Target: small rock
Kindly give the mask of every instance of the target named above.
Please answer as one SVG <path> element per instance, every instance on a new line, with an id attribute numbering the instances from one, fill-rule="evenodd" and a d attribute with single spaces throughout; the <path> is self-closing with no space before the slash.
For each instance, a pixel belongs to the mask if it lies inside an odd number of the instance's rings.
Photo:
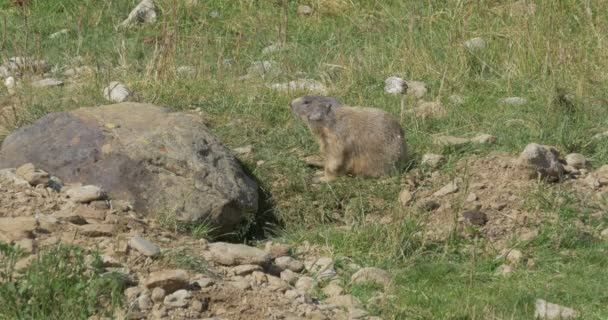
<path id="1" fill-rule="evenodd" d="M 436 197 L 442 197 L 446 195 L 458 192 L 459 188 L 456 182 L 455 183 L 454 181 L 447 184 L 443 187 L 437 191 L 433 194 Z"/>
<path id="2" fill-rule="evenodd" d="M 197 73 L 197 71 L 195 67 L 191 66 L 180 66 L 176 69 L 176 73 L 181 76 L 184 77 L 194 77 Z"/>
<path id="3" fill-rule="evenodd" d="M 500 275 L 501 276 L 506 277 L 512 274 L 513 272 L 513 267 L 512 267 L 509 265 L 503 264 L 498 267 L 496 271 L 496 275 Z"/>
<path id="4" fill-rule="evenodd" d="M 361 306 L 361 304 L 360 300 L 355 297 L 351 295 L 340 295 L 338 296 L 330 297 L 324 301 L 326 302 L 324 303 L 332 304 L 338 306 L 338 307 L 353 308 Z"/>
<path id="5" fill-rule="evenodd" d="M 241 290 L 247 290 L 251 288 L 251 284 L 248 281 L 244 280 L 239 280 L 235 281 L 231 281 L 230 284 L 234 287 Z"/>
<path id="6" fill-rule="evenodd" d="M 601 133 L 595 134 L 592 138 L 593 140 L 597 140 L 601 139 L 606 138 L 608 137 L 608 131 L 606 131 Z"/>
<path id="7" fill-rule="evenodd" d="M 518 250 L 514 249 L 507 254 L 506 258 L 509 263 L 513 265 L 516 265 L 520 263 L 523 256 L 522 252 Z"/>
<path id="8" fill-rule="evenodd" d="M 46 78 L 44 79 L 38 80 L 31 82 L 31 86 L 35 88 L 46 88 L 59 86 L 63 86 L 64 82 L 60 80 L 53 78 Z"/>
<path id="9" fill-rule="evenodd" d="M 109 237 L 113 235 L 115 231 L 116 226 L 112 224 L 86 224 L 78 226 L 78 231 L 81 235 L 89 237 Z"/>
<path id="10" fill-rule="evenodd" d="M 308 16 L 312 14 L 313 12 L 313 8 L 307 5 L 299 5 L 297 9 L 297 14 L 301 16 Z"/>
<path id="11" fill-rule="evenodd" d="M 471 193 L 467 196 L 466 201 L 469 202 L 474 202 L 478 200 L 478 196 L 474 193 Z"/>
<path id="12" fill-rule="evenodd" d="M 539 175 L 544 178 L 548 178 L 552 180 L 557 180 L 564 174 L 564 168 L 559 159 L 559 153 L 556 148 L 549 146 L 541 145 L 534 143 L 532 143 L 527 145 L 523 152 L 521 153 L 516 162 L 523 170 L 527 171 L 529 178 L 535 178 Z"/>
<path id="13" fill-rule="evenodd" d="M 243 276 L 251 274 L 256 271 L 261 271 L 263 270 L 261 266 L 257 265 L 242 265 L 232 268 L 232 272 L 236 275 L 239 276 Z"/>
<path id="14" fill-rule="evenodd" d="M 312 273 L 316 273 L 317 278 L 321 279 L 328 278 L 332 278 L 336 273 L 334 266 L 333 258 L 326 257 L 321 257 L 314 262 L 308 270 Z"/>
<path id="15" fill-rule="evenodd" d="M 252 145 L 248 145 L 246 146 L 233 149 L 234 153 L 238 155 L 245 156 L 250 155 L 253 151 L 253 147 Z"/>
<path id="16" fill-rule="evenodd" d="M 151 293 L 151 300 L 156 303 L 159 303 L 163 301 L 166 294 L 164 289 L 160 287 L 157 287 L 153 289 Z"/>
<path id="17" fill-rule="evenodd" d="M 460 147 L 470 143 L 470 140 L 465 138 L 461 138 L 452 136 L 438 135 L 433 138 L 433 143 L 437 145 L 448 146 Z"/>
<path id="18" fill-rule="evenodd" d="M 293 258 L 288 256 L 283 256 L 285 257 L 280 257 L 276 259 L 275 260 L 275 264 L 280 268 L 284 270 L 288 269 L 289 270 L 296 272 L 301 272 L 304 268 L 304 264 L 301 262 Z"/>
<path id="19" fill-rule="evenodd" d="M 384 89 L 386 93 L 391 94 L 400 94 L 407 90 L 407 86 L 406 81 L 401 78 L 395 76 L 391 76 L 385 80 L 385 85 Z"/>
<path id="20" fill-rule="evenodd" d="M 80 66 L 82 67 L 77 67 L 68 69 L 64 71 L 64 75 L 68 77 L 75 77 L 86 76 L 94 74 L 95 70 L 88 66 Z"/>
<path id="21" fill-rule="evenodd" d="M 171 294 L 166 296 L 164 299 L 164 305 L 169 308 L 182 308 L 187 306 L 192 296 L 191 292 L 187 290 L 181 289 L 182 290 L 178 290 Z"/>
<path id="22" fill-rule="evenodd" d="M 194 312 L 199 313 L 204 311 L 207 310 L 208 306 L 208 300 L 201 301 L 199 300 L 193 300 L 190 307 Z"/>
<path id="23" fill-rule="evenodd" d="M 312 289 L 314 285 L 314 279 L 310 277 L 306 276 L 302 276 L 296 281 L 295 286 L 295 288 L 300 291 L 305 292 L 310 292 Z"/>
<path id="24" fill-rule="evenodd" d="M 280 74 L 280 69 L 277 63 L 273 61 L 269 61 L 257 61 L 252 64 L 247 70 L 247 76 L 259 76 L 263 77 L 268 75 L 271 76 Z"/>
<path id="25" fill-rule="evenodd" d="M 5 65 L 10 71 L 17 72 L 23 72 L 30 71 L 42 73 L 45 73 L 51 70 L 51 65 L 45 60 L 39 60 L 32 57 L 11 57 Z"/>
<path id="26" fill-rule="evenodd" d="M 428 87 L 426 83 L 420 81 L 406 80 L 407 90 L 407 94 L 415 97 L 419 99 L 423 98 L 427 93 L 428 91 Z"/>
<path id="27" fill-rule="evenodd" d="M 608 239 L 608 228 L 605 229 L 600 232 L 600 234 L 601 238 L 606 239 Z"/>
<path id="28" fill-rule="evenodd" d="M 16 169 L 15 174 L 20 177 L 27 181 L 31 186 L 43 185 L 45 186 L 49 184 L 50 177 L 48 173 L 42 170 L 37 170 L 33 164 L 29 163 L 23 165 Z"/>
<path id="29" fill-rule="evenodd" d="M 423 155 L 421 162 L 423 165 L 427 165 L 431 167 L 432 168 L 438 168 L 443 162 L 445 158 L 441 155 L 428 153 Z"/>
<path id="30" fill-rule="evenodd" d="M 351 276 L 351 281 L 357 284 L 371 282 L 379 285 L 386 286 L 390 284 L 391 280 L 391 275 L 386 271 L 378 268 L 372 267 L 366 267 L 368 268 L 363 268 L 358 271 Z"/>
<path id="31" fill-rule="evenodd" d="M 30 254 L 34 252 L 35 248 L 35 241 L 32 239 L 26 238 L 15 241 L 14 244 L 15 246 L 22 249 L 25 252 Z"/>
<path id="32" fill-rule="evenodd" d="M 564 158 L 567 164 L 567 165 L 577 169 L 581 169 L 586 167 L 587 163 L 587 161 L 584 155 L 577 153 L 573 153 L 566 155 L 565 158 Z"/>
<path id="33" fill-rule="evenodd" d="M 149 294 L 141 294 L 137 299 L 137 303 L 139 307 L 140 310 L 148 310 L 152 308 L 153 304 Z"/>
<path id="34" fill-rule="evenodd" d="M 454 94 L 450 96 L 449 95 L 448 100 L 450 103 L 451 104 L 455 106 L 460 106 L 464 104 L 465 100 L 462 96 Z"/>
<path id="35" fill-rule="evenodd" d="M 474 225 L 482 226 L 486 224 L 488 221 L 487 215 L 484 213 L 478 210 L 468 210 L 463 212 L 463 215 L 464 219 Z"/>
<path id="36" fill-rule="evenodd" d="M 406 207 L 412 202 L 413 198 L 413 197 L 412 193 L 407 190 L 402 190 L 399 195 L 399 202 L 402 207 Z"/>
<path id="37" fill-rule="evenodd" d="M 210 278 L 201 278 L 195 281 L 201 288 L 205 288 L 210 287 L 215 284 L 215 280 L 214 280 Z"/>
<path id="38" fill-rule="evenodd" d="M 188 284 L 188 275 L 186 271 L 178 269 L 174 270 L 164 270 L 150 273 L 148 277 L 144 282 L 145 288 L 152 289 L 158 287 L 164 289 L 166 293 L 171 293 L 179 289 L 187 288 Z"/>
<path id="39" fill-rule="evenodd" d="M 134 249 L 138 251 L 144 255 L 150 257 L 156 256 L 156 255 L 160 254 L 160 250 L 157 246 L 142 237 L 136 236 L 132 238 L 131 238 L 129 242 L 129 246 Z"/>
<path id="40" fill-rule="evenodd" d="M 4 79 L 4 84 L 7 89 L 8 93 L 11 95 L 15 94 L 16 81 L 15 81 L 14 77 L 10 76 L 9 76 Z"/>
<path id="41" fill-rule="evenodd" d="M 271 259 L 270 255 L 262 250 L 252 247 L 240 244 L 235 244 L 219 242 L 209 244 L 208 249 L 208 254 L 206 258 L 220 264 L 230 266 L 248 264 L 265 265 L 270 263 Z"/>
<path id="42" fill-rule="evenodd" d="M 288 256 L 290 252 L 291 248 L 289 245 L 285 244 L 274 243 L 270 241 L 265 244 L 265 249 L 264 249 L 271 257 L 273 259 L 284 256 Z"/>
<path id="43" fill-rule="evenodd" d="M 294 285 L 298 279 L 298 275 L 294 272 L 288 269 L 284 270 L 280 273 L 280 279 L 281 279 L 291 285 Z"/>
<path id="44" fill-rule="evenodd" d="M 219 18 L 221 16 L 220 12 L 216 10 L 212 10 L 209 14 L 210 17 L 213 18 Z"/>
<path id="45" fill-rule="evenodd" d="M 343 294 L 344 293 L 344 289 L 340 286 L 339 285 L 334 283 L 331 283 L 325 287 L 322 291 L 326 296 L 330 297 L 339 296 Z"/>
<path id="46" fill-rule="evenodd" d="M 357 308 L 353 308 L 349 309 L 349 320 L 353 320 L 362 319 L 368 316 L 368 312 L 367 312 L 364 310 Z"/>
<path id="47" fill-rule="evenodd" d="M 134 93 L 124 84 L 120 82 L 114 81 L 107 86 L 103 90 L 103 96 L 106 100 L 117 103 L 125 102 L 134 96 Z"/>
<path id="48" fill-rule="evenodd" d="M 495 210 L 500 211 L 507 207 L 507 203 L 503 202 L 494 202 L 490 204 L 491 208 Z"/>
<path id="49" fill-rule="evenodd" d="M 515 106 L 519 106 L 523 105 L 527 103 L 527 99 L 522 97 L 518 97 L 514 96 L 515 97 L 506 97 L 499 100 L 499 102 L 509 105 Z"/>
<path id="50" fill-rule="evenodd" d="M 154 4 L 152 0 L 142 0 L 129 14 L 127 18 L 120 24 L 121 27 L 125 27 L 130 25 L 134 23 L 141 24 L 153 23 L 156 19 L 156 13 Z"/>
<path id="51" fill-rule="evenodd" d="M 480 134 L 470 139 L 471 142 L 476 144 L 483 145 L 492 145 L 496 143 L 497 139 L 495 136 L 487 134 Z"/>
<path id="52" fill-rule="evenodd" d="M 127 301 L 133 301 L 141 294 L 143 290 L 139 287 L 129 287 L 124 290 L 124 294 L 126 298 Z"/>
<path id="53" fill-rule="evenodd" d="M 579 316 L 579 312 L 573 309 L 555 304 L 551 303 L 541 299 L 537 299 L 535 303 L 535 315 L 534 315 L 536 319 L 545 319 L 547 320 L 558 319 L 562 320 L 576 318 Z"/>
<path id="54" fill-rule="evenodd" d="M 465 41 L 464 45 L 470 52 L 474 52 L 481 51 L 485 49 L 487 45 L 485 40 L 483 38 L 479 37 L 475 37 Z"/>
<path id="55" fill-rule="evenodd" d="M 100 187 L 92 185 L 88 185 L 84 186 L 71 188 L 66 191 L 66 195 L 73 201 L 77 203 L 87 203 L 92 201 L 104 199 L 105 197 L 105 193 Z"/>
<path id="56" fill-rule="evenodd" d="M 49 36 L 50 39 L 55 39 L 68 34 L 69 30 L 67 29 L 62 29 L 58 31 L 53 33 L 50 35 Z"/>
<path id="57" fill-rule="evenodd" d="M 323 95 L 327 94 L 328 90 L 326 86 L 320 82 L 316 80 L 303 78 L 287 82 L 288 83 L 278 83 L 269 85 L 270 88 L 279 91 L 306 91 L 312 93 Z"/>

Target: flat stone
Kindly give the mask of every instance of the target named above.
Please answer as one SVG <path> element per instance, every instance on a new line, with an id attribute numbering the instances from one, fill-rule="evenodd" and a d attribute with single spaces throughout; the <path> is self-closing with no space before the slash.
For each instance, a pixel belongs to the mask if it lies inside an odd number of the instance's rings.
<path id="1" fill-rule="evenodd" d="M 257 265 L 242 265 L 232 268 L 232 272 L 236 275 L 239 276 L 243 276 L 251 274 L 256 271 L 262 271 L 263 269 L 261 266 Z"/>
<path id="2" fill-rule="evenodd" d="M 435 136 L 433 139 L 433 143 L 437 145 L 448 146 L 460 147 L 470 143 L 469 139 L 451 136 L 439 135 L 440 136 Z"/>
<path id="3" fill-rule="evenodd" d="M 344 289 L 340 286 L 339 285 L 334 283 L 331 283 L 322 289 L 322 292 L 329 297 L 339 296 L 343 294 L 344 293 Z"/>
<path id="4" fill-rule="evenodd" d="M 571 153 L 567 155 L 566 155 L 564 159 L 566 161 L 567 165 L 572 167 L 576 169 L 581 169 L 586 167 L 587 165 L 587 161 L 584 155 L 577 153 Z"/>
<path id="5" fill-rule="evenodd" d="M 64 82 L 60 80 L 53 78 L 47 78 L 45 79 L 38 80 L 31 82 L 31 86 L 35 88 L 47 88 L 52 87 L 63 86 Z"/>
<path id="6" fill-rule="evenodd" d="M 413 198 L 413 197 L 412 193 L 408 190 L 402 190 L 399 195 L 399 202 L 402 207 L 406 207 L 412 202 Z"/>
<path id="7" fill-rule="evenodd" d="M 160 271 L 152 272 L 144 282 L 145 288 L 152 289 L 158 287 L 164 289 L 166 293 L 171 293 L 179 289 L 187 288 L 188 284 L 188 273 L 184 270 L 177 269 L 173 270 L 164 270 Z"/>
<path id="8" fill-rule="evenodd" d="M 288 269 L 284 270 L 280 273 L 280 278 L 291 285 L 294 285 L 298 279 L 298 274 Z"/>
<path id="9" fill-rule="evenodd" d="M 313 12 L 313 8 L 307 5 L 299 5 L 297 9 L 297 14 L 301 16 L 308 16 L 312 14 Z"/>
<path id="10" fill-rule="evenodd" d="M 134 249 L 146 256 L 151 257 L 155 256 L 159 254 L 160 254 L 160 249 L 155 245 L 149 241 L 141 237 L 137 236 L 135 236 L 129 240 L 129 246 Z"/>
<path id="11" fill-rule="evenodd" d="M 0 220 L 0 235 L 5 241 L 10 242 L 25 238 L 33 238 L 33 232 L 38 226 L 38 222 L 36 218 L 30 217 L 2 217 Z"/>
<path id="12" fill-rule="evenodd" d="M 308 276 L 302 276 L 296 281 L 295 286 L 295 288 L 303 292 L 310 292 L 312 289 L 314 285 L 314 279 Z"/>
<path id="13" fill-rule="evenodd" d="M 519 106 L 523 105 L 527 103 L 527 99 L 526 98 L 514 96 L 515 97 L 506 97 L 499 100 L 499 102 L 509 105 L 515 106 Z"/>
<path id="14" fill-rule="evenodd" d="M 247 290 L 251 288 L 251 283 L 245 280 L 238 280 L 236 281 L 231 281 L 230 284 L 231 285 L 236 288 L 242 290 Z"/>
<path id="15" fill-rule="evenodd" d="M 180 308 L 187 307 L 192 297 L 192 293 L 188 290 L 180 289 L 171 294 L 167 295 L 164 299 L 164 305 L 169 308 Z"/>
<path id="16" fill-rule="evenodd" d="M 428 153 L 424 154 L 421 160 L 422 165 L 427 165 L 431 167 L 432 168 L 437 168 L 444 162 L 445 158 L 444 156 L 436 154 L 432 154 Z"/>
<path id="17" fill-rule="evenodd" d="M 166 294 L 164 289 L 160 287 L 157 287 L 153 289 L 151 293 L 151 300 L 156 303 L 159 303 L 163 301 Z"/>
<path id="18" fill-rule="evenodd" d="M 219 242 L 209 244 L 208 249 L 208 254 L 206 258 L 220 264 L 230 266 L 242 265 L 246 264 L 265 265 L 270 263 L 271 259 L 270 255 L 264 251 L 257 248 L 252 247 L 240 244 L 235 244 Z"/>
<path id="19" fill-rule="evenodd" d="M 275 259 L 275 264 L 280 268 L 284 270 L 287 269 L 296 272 L 301 272 L 304 268 L 304 264 L 300 261 L 288 256 L 284 256 Z"/>
<path id="20" fill-rule="evenodd" d="M 433 194 L 436 197 L 442 197 L 446 195 L 458 192 L 459 188 L 456 182 L 450 182 L 440 189 Z"/>
<path id="21" fill-rule="evenodd" d="M 279 257 L 285 256 L 289 256 L 291 248 L 292 247 L 286 244 L 274 243 L 271 241 L 268 242 L 266 242 L 264 251 L 265 250 L 270 255 L 272 259 L 275 259 Z"/>
<path id="22" fill-rule="evenodd" d="M 548 302 L 542 299 L 537 299 L 535 303 L 535 313 L 534 317 L 537 319 L 544 319 L 549 320 L 558 319 L 563 320 L 567 319 L 571 319 L 579 317 L 580 313 L 574 309 L 562 306 Z"/>
<path id="23" fill-rule="evenodd" d="M 470 39 L 469 39 L 464 42 L 464 46 L 471 52 L 477 52 L 485 50 L 487 46 L 486 42 L 483 38 L 479 37 L 475 37 Z"/>
<path id="24" fill-rule="evenodd" d="M 78 226 L 78 231 L 81 235 L 89 237 L 108 237 L 112 236 L 115 232 L 116 226 L 112 224 L 86 224 Z"/>
<path id="25" fill-rule="evenodd" d="M 469 140 L 473 143 L 481 145 L 492 145 L 496 143 L 497 139 L 497 137 L 489 134 L 480 134 L 470 139 Z"/>
<path id="26" fill-rule="evenodd" d="M 355 273 L 351 277 L 351 281 L 356 284 L 365 283 L 374 283 L 379 285 L 386 286 L 390 284 L 392 276 L 386 271 L 378 268 L 372 267 L 367 267 L 361 269 Z"/>
<path id="27" fill-rule="evenodd" d="M 340 295 L 338 296 L 330 297 L 324 301 L 326 303 L 335 305 L 339 307 L 351 308 L 360 307 L 361 303 L 359 299 L 351 295 Z"/>
<path id="28" fill-rule="evenodd" d="M 66 191 L 66 195 L 73 201 L 77 203 L 87 203 L 92 201 L 99 200 L 105 198 L 105 193 L 100 187 L 92 185 L 84 185 L 86 186 L 74 187 L 71 188 Z"/>

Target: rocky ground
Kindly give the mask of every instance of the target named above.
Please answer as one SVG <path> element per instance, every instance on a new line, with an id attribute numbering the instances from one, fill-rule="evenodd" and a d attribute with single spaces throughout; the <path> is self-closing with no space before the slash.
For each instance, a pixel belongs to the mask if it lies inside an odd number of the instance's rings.
<path id="1" fill-rule="evenodd" d="M 283 244 L 269 242 L 261 249 L 245 245 L 220 242 L 211 243 L 161 229 L 155 221 L 140 216 L 126 203 L 105 198 L 104 191 L 95 186 L 64 185 L 56 178 L 30 164 L 15 169 L 0 170 L 0 239 L 23 249 L 28 255 L 17 262 L 15 268 L 17 274 L 35 258 L 37 252 L 60 243 L 78 245 L 91 252 L 100 251 L 106 271 L 121 273 L 129 287 L 125 290 L 126 308 L 115 313 L 117 318 L 135 319 L 376 319 L 369 316 L 361 302 L 343 290 L 344 270 L 337 269 L 325 249 L 307 244 L 296 248 Z M 354 273 L 348 281 L 376 283 L 381 286 L 390 286 L 392 276 L 380 269 L 348 265 L 348 273 Z M 198 262 L 197 268 L 205 272 L 177 269 L 169 253 L 186 249 L 191 258 Z"/>

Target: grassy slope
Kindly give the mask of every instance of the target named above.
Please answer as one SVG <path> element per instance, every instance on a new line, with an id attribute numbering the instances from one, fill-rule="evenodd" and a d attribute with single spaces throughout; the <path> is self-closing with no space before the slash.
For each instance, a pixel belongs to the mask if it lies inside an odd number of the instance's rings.
<path id="1" fill-rule="evenodd" d="M 395 73 L 430 84 L 429 100 L 438 99 L 448 106 L 447 97 L 453 93 L 468 97 L 464 106 L 449 108 L 449 116 L 441 119 L 421 120 L 406 117 L 402 120 L 415 160 L 428 151 L 444 153 L 451 163 L 462 156 L 489 151 L 479 147 L 459 152 L 439 149 L 430 144 L 432 134 L 472 135 L 483 131 L 500 137 L 495 149 L 516 153 L 531 141 L 557 146 L 564 152 L 582 152 L 599 165 L 608 161 L 608 143 L 590 143 L 590 136 L 608 125 L 606 114 L 608 64 L 605 35 L 608 28 L 607 0 L 594 1 L 587 11 L 586 1 L 538 1 L 535 15 L 508 15 L 496 11 L 505 1 L 363 1 L 311 0 L 318 10 L 310 17 L 295 16 L 297 3 L 289 3 L 287 41 L 296 45 L 292 50 L 266 56 L 260 50 L 280 38 L 278 30 L 284 30 L 285 17 L 275 1 L 203 1 L 194 9 L 187 9 L 175 0 L 156 1 L 160 8 L 159 24 L 120 32 L 114 29 L 136 2 L 132 1 L 58 0 L 32 0 L 25 21 L 22 13 L 4 2 L 0 8 L 6 22 L 0 49 L 1 58 L 17 55 L 39 55 L 64 68 L 78 54 L 89 65 L 122 67 L 98 75 L 75 90 L 21 91 L 18 104 L 23 110 L 15 124 L 24 124 L 50 111 L 104 103 L 100 91 L 109 81 L 120 79 L 134 88 L 145 101 L 182 109 L 197 106 L 209 116 L 215 131 L 228 146 L 235 147 L 251 144 L 255 149 L 255 157 L 242 159 L 268 192 L 275 206 L 269 213 L 278 216 L 284 224 L 284 237 L 294 241 L 308 240 L 332 246 L 336 257 L 349 257 L 360 264 L 382 266 L 397 275 L 397 284 L 391 293 L 396 297 L 373 310 L 386 318 L 420 318 L 482 319 L 493 313 L 502 319 L 531 318 L 534 298 L 541 297 L 580 309 L 588 319 L 605 319 L 606 294 L 601 285 L 606 282 L 606 244 L 579 240 L 577 232 L 564 233 L 572 220 L 588 213 L 575 202 L 575 215 L 555 203 L 555 194 L 531 195 L 531 201 L 545 200 L 546 209 L 564 214 L 560 224 L 548 226 L 533 243 L 519 245 L 536 260 L 535 268 L 519 268 L 511 278 L 495 277 L 495 253 L 485 251 L 482 240 L 476 243 L 459 239 L 444 243 L 426 243 L 416 237 L 416 221 L 396 206 L 400 177 L 380 182 L 347 178 L 329 186 L 312 188 L 306 180 L 312 172 L 298 158 L 294 147 L 310 155 L 317 150 L 307 130 L 290 116 L 286 104 L 296 94 L 280 94 L 264 88 L 261 81 L 238 81 L 238 77 L 256 60 L 275 59 L 286 72 L 272 81 L 291 80 L 297 72 L 307 72 L 309 77 L 333 81 L 331 94 L 348 104 L 380 107 L 399 116 L 401 99 L 383 93 L 383 79 Z M 551 103 L 556 87 L 564 87 L 576 94 L 576 113 L 567 115 Z M 488 41 L 488 50 L 474 57 L 462 47 L 463 40 L 479 35 Z M 399 222 L 391 225 L 363 225 L 364 217 L 372 213 L 395 216 Z M 179 64 L 199 67 L 199 75 L 193 79 L 177 77 L 173 71 Z M 528 103 L 517 107 L 496 103 L 499 98 L 513 95 L 528 97 Z M 163 55 L 155 54 L 155 45 L 143 41 L 155 37 L 168 44 Z M 331 227 L 333 222 L 346 221 L 354 226 L 348 233 Z M 375 288 L 355 287 L 350 289 L 365 300 Z M 51 40 L 47 35 L 64 28 L 71 30 L 67 37 Z M 220 18 L 209 17 L 212 10 L 220 12 Z M 224 58 L 233 60 L 231 68 L 223 64 Z M 8 101 L 5 91 L 0 91 L 1 101 Z M 511 119 L 521 119 L 520 124 L 508 124 Z M 236 118 L 243 122 L 237 128 L 233 122 Z M 257 160 L 265 160 L 265 165 L 255 166 Z"/>

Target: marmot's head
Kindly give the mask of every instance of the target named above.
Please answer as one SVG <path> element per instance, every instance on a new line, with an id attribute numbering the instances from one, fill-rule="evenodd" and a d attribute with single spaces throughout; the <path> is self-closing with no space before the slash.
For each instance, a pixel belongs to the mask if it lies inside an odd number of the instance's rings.
<path id="1" fill-rule="evenodd" d="M 322 126 L 329 124 L 335 120 L 335 115 L 334 110 L 341 105 L 339 101 L 333 97 L 321 96 L 304 96 L 292 100 L 290 104 L 292 111 L 297 117 L 308 124 L 312 127 Z"/>

